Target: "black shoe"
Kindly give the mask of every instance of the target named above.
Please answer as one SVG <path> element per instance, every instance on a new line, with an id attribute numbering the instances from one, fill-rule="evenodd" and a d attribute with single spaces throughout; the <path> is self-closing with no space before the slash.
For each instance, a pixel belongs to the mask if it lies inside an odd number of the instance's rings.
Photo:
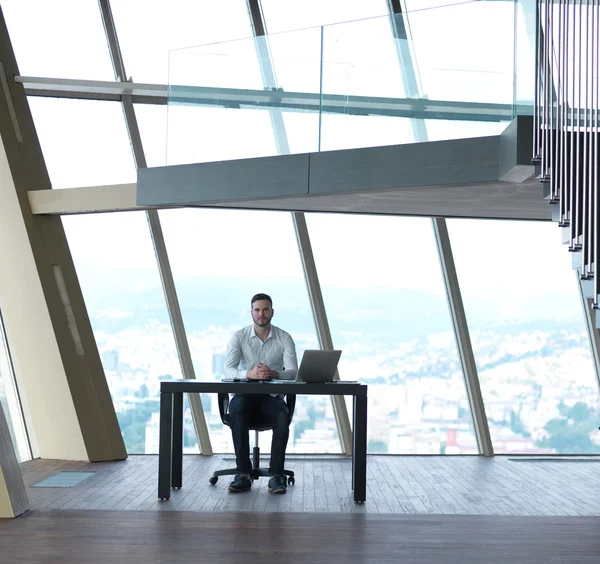
<path id="1" fill-rule="evenodd" d="M 239 474 L 235 476 L 235 477 L 228 487 L 229 492 L 242 492 L 247 491 L 251 489 L 252 482 L 247 474 Z"/>
<path id="2" fill-rule="evenodd" d="M 287 481 L 285 476 L 281 476 L 272 476 L 269 481 L 268 486 L 268 491 L 274 493 L 285 494 L 287 490 Z"/>

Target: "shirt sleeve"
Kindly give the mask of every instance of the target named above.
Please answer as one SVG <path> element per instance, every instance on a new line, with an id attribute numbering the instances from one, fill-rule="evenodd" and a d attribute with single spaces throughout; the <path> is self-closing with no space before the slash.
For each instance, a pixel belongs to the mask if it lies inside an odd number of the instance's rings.
<path id="1" fill-rule="evenodd" d="M 239 366 L 242 354 L 242 348 L 240 339 L 238 335 L 234 334 L 230 340 L 227 347 L 224 366 L 224 373 L 226 378 L 245 378 L 247 370 L 239 370 Z"/>
<path id="2" fill-rule="evenodd" d="M 295 380 L 298 370 L 297 356 L 296 353 L 295 344 L 291 336 L 287 334 L 284 339 L 283 363 L 284 369 L 283 371 L 279 371 L 279 378 L 283 380 Z"/>

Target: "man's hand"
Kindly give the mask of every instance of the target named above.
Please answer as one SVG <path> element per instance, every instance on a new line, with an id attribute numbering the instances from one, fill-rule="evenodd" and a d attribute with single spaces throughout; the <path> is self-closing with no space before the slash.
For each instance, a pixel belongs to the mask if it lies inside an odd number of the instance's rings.
<path id="1" fill-rule="evenodd" d="M 253 380 L 267 380 L 276 379 L 280 377 L 277 371 L 271 370 L 268 366 L 261 363 L 258 363 L 255 367 L 247 372 L 247 378 Z"/>

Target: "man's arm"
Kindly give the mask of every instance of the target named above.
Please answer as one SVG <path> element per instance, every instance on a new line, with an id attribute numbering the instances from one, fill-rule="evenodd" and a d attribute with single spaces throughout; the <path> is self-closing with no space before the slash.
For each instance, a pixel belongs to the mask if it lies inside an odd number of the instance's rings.
<path id="1" fill-rule="evenodd" d="M 242 351 L 241 343 L 238 335 L 234 334 L 230 340 L 227 347 L 224 366 L 224 373 L 226 378 L 246 378 L 246 370 L 240 370 L 239 367 Z"/>
<path id="2" fill-rule="evenodd" d="M 286 335 L 284 342 L 283 363 L 285 370 L 278 372 L 280 380 L 295 380 L 298 369 L 298 365 L 295 344 L 290 335 Z"/>

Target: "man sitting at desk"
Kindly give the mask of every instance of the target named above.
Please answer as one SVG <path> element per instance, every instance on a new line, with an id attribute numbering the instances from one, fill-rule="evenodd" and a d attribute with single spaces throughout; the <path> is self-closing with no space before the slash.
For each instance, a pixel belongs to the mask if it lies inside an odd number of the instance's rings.
<path id="1" fill-rule="evenodd" d="M 295 379 L 298 368 L 294 341 L 288 333 L 270 324 L 274 314 L 271 297 L 264 294 L 256 294 L 251 301 L 251 312 L 253 324 L 238 331 L 232 337 L 227 348 L 224 371 L 227 378 L 246 378 L 252 380 Z M 238 472 L 229 486 L 229 492 L 238 492 L 250 490 L 252 482 L 250 476 L 251 470 L 248 421 L 253 413 L 259 413 L 272 420 L 274 426 L 272 439 L 268 489 L 273 493 L 285 493 L 287 485 L 284 469 L 285 452 L 289 434 L 289 412 L 286 403 L 281 395 L 273 394 L 235 394 L 229 405 L 232 435 L 236 456 L 236 468 Z"/>

